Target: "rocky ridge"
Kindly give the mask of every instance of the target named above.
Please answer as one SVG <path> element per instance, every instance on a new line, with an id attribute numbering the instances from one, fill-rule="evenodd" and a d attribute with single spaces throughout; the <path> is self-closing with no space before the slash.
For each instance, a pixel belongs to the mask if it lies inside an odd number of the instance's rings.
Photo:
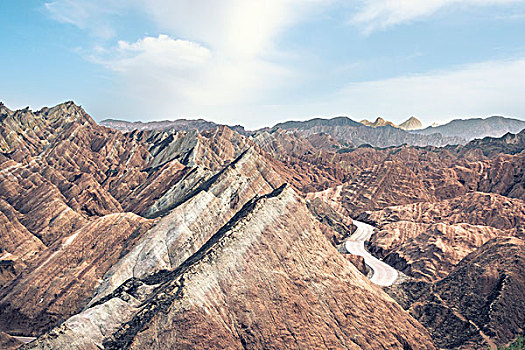
<path id="1" fill-rule="evenodd" d="M 433 348 L 422 328 L 412 322 L 396 304 L 374 287 L 329 244 L 310 215 L 303 201 L 289 188 L 283 186 L 269 194 L 250 201 L 198 251 L 176 270 L 162 271 L 141 280 L 129 280 L 140 285 L 125 293 L 119 290 L 66 323 L 62 328 L 56 330 L 58 337 L 45 337 L 25 348 L 44 348 L 50 344 L 67 347 L 72 342 L 86 341 L 84 324 L 90 320 L 89 313 L 103 312 L 113 314 L 112 309 L 118 308 L 121 315 L 130 315 L 127 321 L 120 318 L 118 323 L 126 322 L 126 326 L 115 325 L 116 331 L 101 341 L 109 349 L 156 347 L 160 345 L 158 334 L 163 334 L 162 345 L 175 344 L 182 348 L 206 347 L 211 348 L 277 348 L 285 346 L 316 348 L 381 348 L 385 347 Z M 373 306 L 384 308 L 381 313 L 369 313 L 365 311 L 376 298 L 385 298 Z M 153 295 L 141 296 L 141 289 L 147 293 L 148 285 L 153 286 Z M 371 325 L 365 334 L 359 331 L 363 324 Z M 396 321 L 384 315 L 397 315 Z M 336 319 L 331 320 L 335 311 Z M 82 331 L 80 338 L 76 333 Z"/>

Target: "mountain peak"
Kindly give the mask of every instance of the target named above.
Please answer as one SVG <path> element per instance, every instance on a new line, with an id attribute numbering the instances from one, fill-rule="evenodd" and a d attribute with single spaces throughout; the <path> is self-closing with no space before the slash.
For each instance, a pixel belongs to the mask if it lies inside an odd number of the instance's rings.
<path id="1" fill-rule="evenodd" d="M 398 127 L 393 123 L 391 122 L 386 120 L 380 116 L 378 116 L 374 122 L 371 122 L 367 120 L 366 119 L 361 121 L 361 123 L 367 126 L 374 127 L 380 127 L 385 126 Z"/>
<path id="2" fill-rule="evenodd" d="M 404 130 L 414 130 L 421 129 L 424 127 L 423 126 L 420 120 L 413 116 L 411 116 L 411 117 L 399 125 L 399 129 L 400 128 Z"/>

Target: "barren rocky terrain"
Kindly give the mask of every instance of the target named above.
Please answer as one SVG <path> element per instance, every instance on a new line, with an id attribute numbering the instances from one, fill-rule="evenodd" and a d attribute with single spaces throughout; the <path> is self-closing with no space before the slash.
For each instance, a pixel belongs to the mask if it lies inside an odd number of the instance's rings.
<path id="1" fill-rule="evenodd" d="M 480 349 L 509 343 L 524 333 L 525 323 L 521 305 L 525 305 L 523 270 L 525 259 L 525 198 L 523 133 L 441 147 L 450 142 L 441 135 L 422 136 L 389 127 L 371 128 L 344 118 L 285 123 L 276 128 L 242 134 L 226 126 L 211 125 L 203 121 L 153 125 L 106 124 L 128 131 L 124 132 L 98 125 L 81 107 L 69 102 L 37 111 L 0 109 L 0 346 L 4 348 L 49 349 L 249 348 L 370 349 Z M 392 287 L 380 288 L 365 277 L 372 272 L 362 259 L 346 253 L 344 244 L 357 228 L 352 219 L 367 222 L 376 228 L 366 245 L 368 251 L 399 271 L 399 278 Z M 25 346 L 14 336 L 39 337 Z"/>

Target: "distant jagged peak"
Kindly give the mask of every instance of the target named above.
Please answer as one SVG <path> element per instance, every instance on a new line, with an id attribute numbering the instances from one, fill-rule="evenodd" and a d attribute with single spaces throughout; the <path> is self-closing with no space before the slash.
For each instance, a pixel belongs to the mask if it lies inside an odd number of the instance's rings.
<path id="1" fill-rule="evenodd" d="M 398 127 L 404 130 L 414 130 L 421 129 L 424 127 L 423 126 L 420 120 L 413 116 L 411 116 L 411 117 L 399 125 Z"/>
<path id="2" fill-rule="evenodd" d="M 374 123 L 367 120 L 366 119 L 361 121 L 362 124 L 367 126 L 374 127 L 380 127 L 385 126 L 398 127 L 393 123 L 384 119 L 383 117 L 379 116 L 375 119 Z"/>

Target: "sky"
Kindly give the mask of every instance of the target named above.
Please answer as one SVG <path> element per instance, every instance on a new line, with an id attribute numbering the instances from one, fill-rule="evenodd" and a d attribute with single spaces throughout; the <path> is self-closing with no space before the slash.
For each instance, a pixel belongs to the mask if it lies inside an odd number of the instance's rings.
<path id="1" fill-rule="evenodd" d="M 201 118 L 225 124 L 240 124 L 250 129 L 273 125 L 284 120 L 304 120 L 316 117 L 348 116 L 355 120 L 382 118 L 399 123 L 411 116 L 416 116 L 426 125 L 445 122 L 451 119 L 500 115 L 525 120 L 525 0 L 150 0 L 1 0 L 0 5 L 0 100 L 12 109 L 28 107 L 35 109 L 71 100 L 80 105 L 98 121 L 109 118 L 139 121 Z"/>

